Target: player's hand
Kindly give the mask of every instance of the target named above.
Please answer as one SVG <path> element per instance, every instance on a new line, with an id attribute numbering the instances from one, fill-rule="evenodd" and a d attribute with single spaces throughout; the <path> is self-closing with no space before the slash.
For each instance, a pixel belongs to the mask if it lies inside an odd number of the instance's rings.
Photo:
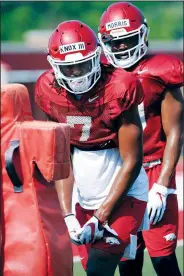
<path id="1" fill-rule="evenodd" d="M 78 233 L 80 236 L 80 242 L 83 244 L 87 244 L 96 240 L 102 239 L 104 235 L 104 232 L 107 231 L 112 234 L 116 236 L 117 236 L 117 234 L 112 228 L 111 229 L 107 223 L 103 223 L 103 224 L 99 221 L 97 217 L 94 216 L 89 220 L 87 222 L 81 229 Z"/>
<path id="2" fill-rule="evenodd" d="M 81 227 L 77 219 L 74 214 L 69 214 L 64 217 L 64 218 L 66 225 L 68 229 L 69 234 L 72 242 L 76 245 L 80 245 L 81 244 L 79 238 L 78 234 L 76 233 L 80 231 Z"/>
<path id="3" fill-rule="evenodd" d="M 162 218 L 164 214 L 166 207 L 166 201 L 168 194 L 168 189 L 165 187 L 161 185 L 154 183 L 153 186 L 149 192 L 148 197 L 148 203 L 147 205 L 149 217 L 150 221 L 153 225 L 159 222 Z"/>

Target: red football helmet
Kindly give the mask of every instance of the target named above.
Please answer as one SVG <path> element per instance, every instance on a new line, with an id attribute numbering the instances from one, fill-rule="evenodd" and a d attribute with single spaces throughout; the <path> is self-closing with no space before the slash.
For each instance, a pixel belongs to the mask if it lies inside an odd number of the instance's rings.
<path id="1" fill-rule="evenodd" d="M 58 25 L 58 26 L 53 32 L 50 38 L 48 48 L 48 56 L 47 58 L 53 69 L 55 74 L 56 79 L 59 85 L 63 87 L 72 93 L 77 94 L 81 94 L 86 92 L 90 90 L 95 84 L 101 76 L 100 57 L 101 52 L 101 48 L 99 45 L 98 40 L 93 30 L 83 23 L 79 21 L 67 21 Z"/>
<path id="2" fill-rule="evenodd" d="M 112 65 L 116 67 L 129 68 L 139 60 L 145 55 L 148 47 L 148 39 L 149 29 L 147 25 L 145 17 L 139 9 L 133 5 L 127 2 L 119 2 L 111 5 L 107 8 L 101 17 L 100 21 L 99 30 L 98 36 L 104 52 L 109 61 Z"/>

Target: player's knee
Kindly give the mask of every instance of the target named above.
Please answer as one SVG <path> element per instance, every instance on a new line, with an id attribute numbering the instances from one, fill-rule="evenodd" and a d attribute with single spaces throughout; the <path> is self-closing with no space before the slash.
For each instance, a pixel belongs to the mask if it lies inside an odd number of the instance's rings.
<path id="1" fill-rule="evenodd" d="M 92 265 L 88 265 L 87 268 L 86 272 L 87 276 L 101 276 L 100 272 L 98 271 L 95 265 L 96 264 L 90 264 Z"/>
<path id="2" fill-rule="evenodd" d="M 93 248 L 91 248 L 88 259 L 86 272 L 87 276 L 114 276 L 115 270 L 119 262 L 120 258 L 120 256 L 118 255 L 116 255 Z"/>
<path id="3" fill-rule="evenodd" d="M 95 261 L 97 262 L 92 261 L 92 259 L 88 261 L 87 266 L 86 272 L 87 276 L 103 276 L 101 275 L 107 276 L 105 275 L 109 276 L 113 276 L 114 274 L 114 272 L 110 272 L 108 268 L 107 270 L 107 266 L 106 268 L 104 262 L 103 262 L 99 259 Z"/>
<path id="4" fill-rule="evenodd" d="M 102 272 L 104 273 L 104 260 L 102 252 L 99 251 L 99 250 L 92 248 L 91 249 L 89 255 L 87 264 L 86 271 L 87 276 L 101 276 Z"/>

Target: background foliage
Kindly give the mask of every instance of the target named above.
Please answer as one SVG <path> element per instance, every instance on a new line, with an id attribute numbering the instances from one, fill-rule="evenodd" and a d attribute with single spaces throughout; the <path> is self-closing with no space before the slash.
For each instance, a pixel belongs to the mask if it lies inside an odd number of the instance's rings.
<path id="1" fill-rule="evenodd" d="M 57 2 L 47 1 L 43 2 L 35 1 L 22 2 L 18 1 L 9 2 L 1 1 L 1 40 L 20 41 L 24 39 L 24 33 L 29 30 L 42 29 L 53 29 L 61 22 L 67 20 L 76 19 L 80 20 L 89 25 L 96 31 L 97 31 L 99 20 L 102 13 L 113 1 L 61 1 Z M 138 1 L 130 1 L 142 10 L 146 17 L 151 28 L 150 39 L 169 40 L 181 39 L 183 35 L 183 2 L 168 2 L 162 1 L 158 2 Z"/>

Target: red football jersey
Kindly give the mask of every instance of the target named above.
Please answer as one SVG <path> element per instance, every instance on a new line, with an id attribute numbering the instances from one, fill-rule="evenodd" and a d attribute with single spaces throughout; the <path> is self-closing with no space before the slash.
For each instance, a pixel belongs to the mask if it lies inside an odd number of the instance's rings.
<path id="1" fill-rule="evenodd" d="M 130 70 L 140 81 L 142 85 L 144 93 L 144 100 L 139 106 L 139 112 L 141 119 L 144 132 L 144 162 L 148 162 L 156 160 L 162 158 L 164 151 L 166 142 L 166 138 L 163 129 L 161 119 L 161 105 L 164 94 L 165 88 L 174 88 L 183 86 L 183 63 L 175 57 L 161 54 L 143 58 L 137 65 L 136 65 Z M 105 56 L 102 53 L 101 60 L 102 64 L 108 67 L 109 63 Z"/>
<path id="2" fill-rule="evenodd" d="M 118 139 L 117 135 L 118 125 L 118 120 L 124 111 L 130 109 L 133 105 L 137 105 L 141 103 L 143 99 L 142 87 L 139 81 L 132 73 L 127 72 L 122 69 L 111 70 L 111 72 L 103 72 L 107 71 L 104 67 L 101 78 L 91 91 L 86 93 L 81 96 L 80 100 L 76 100 L 75 95 L 68 92 L 63 88 L 54 86 L 54 78 L 53 71 L 49 70 L 42 74 L 37 81 L 36 85 L 35 98 L 37 105 L 46 113 L 47 113 L 52 120 L 63 123 L 68 123 L 71 128 L 71 144 L 78 147 L 85 149 L 93 148 L 102 146 L 110 141 L 113 141 L 115 146 L 118 146 Z"/>
<path id="3" fill-rule="evenodd" d="M 149 162 L 163 157 L 164 150 L 166 142 L 166 138 L 163 129 L 161 119 L 161 105 L 164 94 L 164 89 L 169 88 L 181 87 L 183 84 L 183 65 L 181 61 L 174 57 L 167 55 L 156 55 L 151 57 L 146 57 L 139 62 L 137 66 L 133 69 L 132 73 L 136 75 L 141 82 L 143 88 L 144 94 L 144 100 L 139 106 L 139 111 L 144 131 L 144 162 Z"/>

